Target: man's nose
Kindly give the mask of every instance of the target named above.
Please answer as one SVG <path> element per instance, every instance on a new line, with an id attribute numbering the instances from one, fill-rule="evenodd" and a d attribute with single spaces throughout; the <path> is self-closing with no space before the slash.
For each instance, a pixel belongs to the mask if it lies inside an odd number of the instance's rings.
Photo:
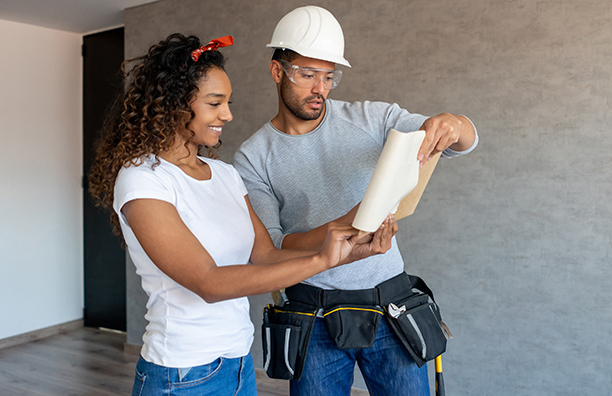
<path id="1" fill-rule="evenodd" d="M 325 81 L 326 80 L 322 79 L 313 87 L 312 92 L 315 93 L 321 93 L 326 91 L 325 82 Z"/>

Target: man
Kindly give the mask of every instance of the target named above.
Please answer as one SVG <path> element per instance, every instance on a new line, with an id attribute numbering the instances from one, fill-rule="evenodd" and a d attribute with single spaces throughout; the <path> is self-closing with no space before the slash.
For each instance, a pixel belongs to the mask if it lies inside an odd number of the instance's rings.
<path id="1" fill-rule="evenodd" d="M 323 242 L 328 222 L 335 220 L 351 223 L 371 177 L 390 129 L 403 131 L 426 130 L 426 137 L 417 155 L 422 164 L 439 151 L 449 158 L 468 153 L 477 145 L 478 137 L 472 123 L 465 117 L 444 113 L 430 118 L 408 112 L 397 105 L 377 102 L 350 103 L 328 99 L 329 92 L 340 82 L 342 72 L 335 68 L 336 64 L 351 67 L 344 57 L 344 39 L 341 27 L 331 13 L 319 7 L 307 6 L 292 11 L 279 22 L 268 47 L 276 48 L 270 66 L 270 73 L 277 86 L 279 102 L 277 115 L 244 143 L 235 155 L 234 164 L 245 181 L 253 207 L 267 228 L 277 247 L 296 249 L 315 249 Z M 406 351 L 384 317 L 372 324 L 374 333 L 369 347 L 343 349 L 338 346 L 338 334 L 331 334 L 323 318 L 318 317 L 314 323 L 301 379 L 291 381 L 291 395 L 349 395 L 353 378 L 354 364 L 358 363 L 371 395 L 429 395 L 429 389 L 426 366 L 419 367 Z M 287 290 L 290 304 L 304 303 L 303 294 L 315 293 L 318 297 L 322 291 L 370 290 L 404 272 L 404 264 L 395 242 L 386 254 L 372 257 L 319 274 Z M 332 310 L 322 307 L 329 314 Z"/>

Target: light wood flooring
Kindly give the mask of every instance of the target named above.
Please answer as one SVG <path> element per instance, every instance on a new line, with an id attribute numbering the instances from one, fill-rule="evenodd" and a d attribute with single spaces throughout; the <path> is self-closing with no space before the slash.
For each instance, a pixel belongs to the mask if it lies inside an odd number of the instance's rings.
<path id="1" fill-rule="evenodd" d="M 15 346 L 0 349 L 0 396 L 107 396 L 130 395 L 133 383 L 135 366 L 138 356 L 134 353 L 124 352 L 125 334 L 81 327 L 42 339 Z M 289 394 L 287 381 L 269 379 L 262 370 L 256 370 L 259 396 L 276 396 Z M 351 395 L 368 395 L 366 391 L 354 390 Z"/>

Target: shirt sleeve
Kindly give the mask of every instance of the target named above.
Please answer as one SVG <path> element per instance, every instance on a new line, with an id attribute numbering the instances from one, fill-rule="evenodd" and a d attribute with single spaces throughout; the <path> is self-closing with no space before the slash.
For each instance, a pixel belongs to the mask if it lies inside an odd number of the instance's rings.
<path id="1" fill-rule="evenodd" d="M 236 182 L 240 191 L 241 191 L 242 195 L 247 195 L 248 191 L 242 178 L 239 173 L 234 166 L 230 165 L 229 165 L 231 169 L 231 174 Z"/>
<path id="2" fill-rule="evenodd" d="M 479 136 L 476 127 L 473 123 L 468 117 L 464 116 L 465 117 L 466 117 L 473 127 L 475 134 L 475 139 L 471 147 L 464 151 L 455 151 L 449 148 L 448 148 L 443 152 L 443 156 L 447 158 L 453 158 L 461 156 L 469 153 L 475 149 L 479 142 Z"/>
<path id="3" fill-rule="evenodd" d="M 274 194 L 268 182 L 266 182 L 265 171 L 262 166 L 256 166 L 240 148 L 236 153 L 233 160 L 233 164 L 240 175 L 248 192 L 249 199 L 257 215 L 267 229 L 274 244 L 279 250 L 282 246 L 282 242 L 286 234 L 283 233 L 283 229 L 280 223 L 280 213 L 279 202 L 277 198 Z"/>
<path id="4" fill-rule="evenodd" d="M 385 134 L 384 138 L 387 139 L 389 133 L 392 128 L 404 132 L 417 131 L 429 117 L 422 115 L 408 112 L 397 104 L 393 104 L 388 107 L 386 112 L 384 132 Z M 455 158 L 469 153 L 474 150 L 478 144 L 479 138 L 476 128 L 471 120 L 467 117 L 466 117 L 473 127 L 475 132 L 475 139 L 473 145 L 467 150 L 459 152 L 448 148 L 443 151 L 442 156 L 448 158 Z"/>
<path id="5" fill-rule="evenodd" d="M 351 103 L 339 101 L 333 101 L 334 116 L 347 120 L 354 128 L 357 128 L 368 134 L 382 148 L 392 128 L 402 132 L 410 132 L 418 130 L 428 117 L 418 114 L 409 112 L 396 104 L 374 101 L 355 102 Z"/>
<path id="6" fill-rule="evenodd" d="M 403 132 L 411 132 L 419 130 L 419 129 L 428 117 L 417 113 L 411 113 L 399 106 L 399 105 L 395 103 L 387 106 L 388 106 L 385 112 L 384 125 L 384 139 L 387 139 L 391 129 L 394 129 Z"/>
<path id="7" fill-rule="evenodd" d="M 119 173 L 115 184 L 113 208 L 120 218 L 125 220 L 121 212 L 122 207 L 128 202 L 137 199 L 155 199 L 171 203 L 172 205 L 176 205 L 176 195 L 172 189 L 159 173 L 162 172 L 151 168 L 151 166 L 145 163 L 139 166 L 132 165 L 126 168 L 122 168 Z"/>

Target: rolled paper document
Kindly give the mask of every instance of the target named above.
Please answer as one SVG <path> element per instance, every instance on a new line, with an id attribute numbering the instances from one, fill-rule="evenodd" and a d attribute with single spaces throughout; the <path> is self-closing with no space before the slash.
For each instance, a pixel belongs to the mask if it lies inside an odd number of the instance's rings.
<path id="1" fill-rule="evenodd" d="M 413 213 L 416 206 L 434 169 L 440 154 L 436 155 L 420 169 L 417 157 L 419 149 L 425 137 L 425 131 L 401 132 L 392 129 L 384 146 L 374 172 L 352 225 L 357 229 L 368 232 L 374 232 L 378 229 L 389 213 L 397 213 L 396 220 Z"/>

